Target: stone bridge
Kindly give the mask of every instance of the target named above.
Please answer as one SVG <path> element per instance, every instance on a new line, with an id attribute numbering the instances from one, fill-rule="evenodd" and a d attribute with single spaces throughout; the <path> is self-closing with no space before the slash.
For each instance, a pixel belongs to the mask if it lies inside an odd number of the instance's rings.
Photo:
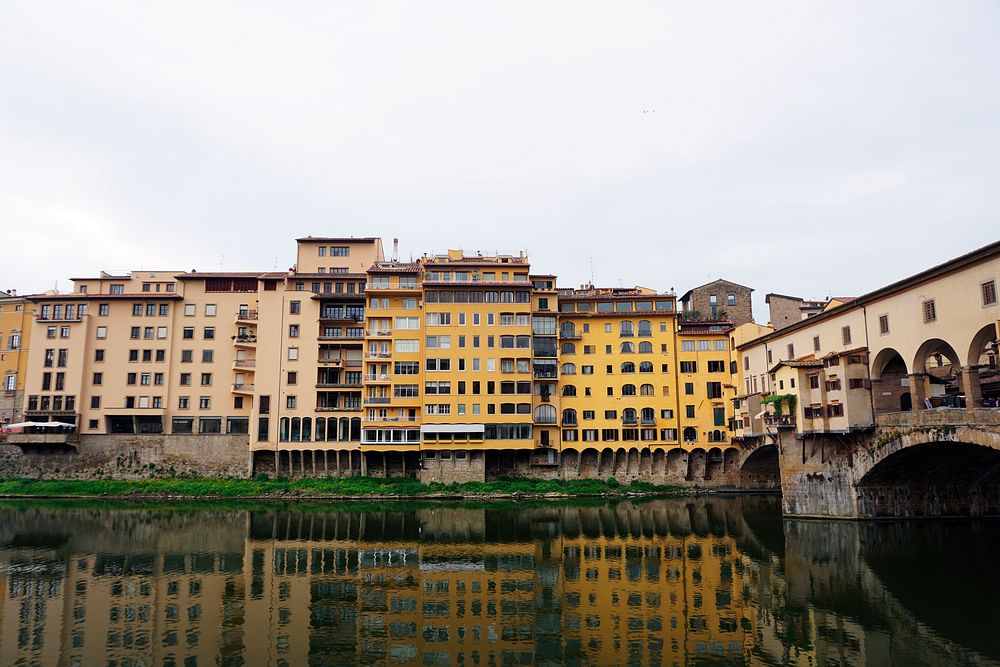
<path id="1" fill-rule="evenodd" d="M 763 446 L 759 450 L 776 449 L 781 481 L 783 513 L 787 516 L 857 519 L 1000 516 L 1000 409 L 937 408 L 925 410 L 880 414 L 875 429 L 846 435 L 822 434 L 798 436 L 791 430 L 779 431 L 776 444 Z M 747 462 L 760 454 L 748 455 Z"/>

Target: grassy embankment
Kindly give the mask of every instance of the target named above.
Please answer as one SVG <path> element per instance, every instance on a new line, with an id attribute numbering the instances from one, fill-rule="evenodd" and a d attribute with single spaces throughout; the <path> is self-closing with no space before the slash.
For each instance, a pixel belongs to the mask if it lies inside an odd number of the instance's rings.
<path id="1" fill-rule="evenodd" d="M 575 496 L 643 494 L 676 494 L 685 492 L 682 488 L 635 482 L 624 486 L 612 478 L 605 480 L 545 480 L 503 479 L 487 482 L 424 485 L 414 479 L 386 479 L 361 477 L 338 479 L 268 479 L 264 477 L 250 479 L 177 477 L 135 480 L 46 480 L 14 479 L 0 480 L 0 497 L 143 497 L 230 498 L 389 498 L 533 496 L 552 495 Z"/>

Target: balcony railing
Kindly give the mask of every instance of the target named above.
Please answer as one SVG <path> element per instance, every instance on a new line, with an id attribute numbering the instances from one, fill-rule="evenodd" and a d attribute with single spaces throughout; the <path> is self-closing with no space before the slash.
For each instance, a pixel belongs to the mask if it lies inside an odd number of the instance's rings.
<path id="1" fill-rule="evenodd" d="M 391 403 L 391 397 L 366 397 L 364 400 L 365 405 L 385 405 Z"/>
<path id="2" fill-rule="evenodd" d="M 361 410 L 361 405 L 355 405 L 350 405 L 326 406 L 322 405 L 316 406 L 315 410 L 319 412 L 356 412 Z"/>
<path id="3" fill-rule="evenodd" d="M 366 353 L 366 359 L 391 359 L 391 352 L 387 351 L 382 351 L 374 352 L 370 351 Z"/>
<path id="4" fill-rule="evenodd" d="M 637 426 L 639 421 L 635 418 L 623 418 L 622 421 L 623 426 Z"/>
<path id="5" fill-rule="evenodd" d="M 404 423 L 420 423 L 420 417 L 396 417 L 377 417 L 370 419 L 366 419 L 363 421 L 372 422 Z"/>
<path id="6" fill-rule="evenodd" d="M 657 422 L 655 418 L 642 418 L 639 423 L 643 426 L 655 426 Z"/>
<path id="7" fill-rule="evenodd" d="M 362 386 L 360 382 L 348 382 L 344 381 L 336 382 L 321 382 L 316 382 L 316 388 L 321 389 L 333 389 L 337 388 L 358 389 Z"/>
<path id="8" fill-rule="evenodd" d="M 256 321 L 258 318 L 258 311 L 254 309 L 255 310 L 239 310 L 236 315 L 236 320 L 249 321 Z"/>
<path id="9" fill-rule="evenodd" d="M 764 414 L 764 423 L 769 426 L 782 427 L 794 427 L 796 423 L 795 417 L 790 415 L 784 415 L 778 416 L 770 414 Z"/>
<path id="10" fill-rule="evenodd" d="M 48 316 L 43 316 L 40 314 L 36 315 L 36 320 L 40 322 L 79 322 L 83 319 L 79 316 L 75 315 L 72 317 L 58 316 L 60 317 Z"/>
<path id="11" fill-rule="evenodd" d="M 243 359 L 234 361 L 234 367 L 239 368 L 255 368 L 256 359 Z"/>
<path id="12" fill-rule="evenodd" d="M 391 330 L 366 330 L 365 335 L 372 337 L 389 337 L 393 334 Z"/>
<path id="13" fill-rule="evenodd" d="M 363 378 L 367 382 L 374 382 L 385 383 L 390 381 L 389 375 L 383 374 L 376 375 L 368 375 Z"/>
<path id="14" fill-rule="evenodd" d="M 235 392 L 254 393 L 254 383 L 239 383 L 232 386 L 232 391 Z"/>
<path id="15" fill-rule="evenodd" d="M 257 343 L 257 339 L 256 335 L 237 335 L 233 337 L 234 344 L 241 345 L 254 345 Z"/>
<path id="16" fill-rule="evenodd" d="M 319 341 L 351 340 L 358 341 L 362 340 L 365 336 L 362 334 L 350 334 L 328 335 L 323 334 L 318 336 Z"/>

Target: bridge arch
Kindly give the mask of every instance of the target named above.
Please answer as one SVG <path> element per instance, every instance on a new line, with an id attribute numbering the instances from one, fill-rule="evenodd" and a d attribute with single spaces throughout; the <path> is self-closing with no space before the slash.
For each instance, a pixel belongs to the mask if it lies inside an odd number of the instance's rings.
<path id="1" fill-rule="evenodd" d="M 771 490 L 780 488 L 780 466 L 778 449 L 776 445 L 771 444 L 758 447 L 746 456 L 740 468 L 740 487 L 744 489 Z"/>
<path id="2" fill-rule="evenodd" d="M 871 372 L 873 387 L 872 395 L 875 405 L 875 413 L 882 413 L 902 411 L 908 411 L 912 409 L 912 400 L 909 388 L 909 381 L 910 369 L 902 355 L 895 348 L 884 348 L 876 354 L 872 361 Z"/>
<path id="3" fill-rule="evenodd" d="M 972 367 L 990 363 L 989 355 L 993 355 L 992 362 L 995 366 L 997 358 L 997 330 L 996 325 L 991 323 L 981 328 L 973 338 L 969 348 L 966 365 Z"/>
<path id="4" fill-rule="evenodd" d="M 860 466 L 863 474 L 855 485 L 858 505 L 857 513 L 860 518 L 898 518 L 1000 516 L 1000 432 L 973 425 L 917 428 L 903 433 L 875 450 L 867 466 Z"/>

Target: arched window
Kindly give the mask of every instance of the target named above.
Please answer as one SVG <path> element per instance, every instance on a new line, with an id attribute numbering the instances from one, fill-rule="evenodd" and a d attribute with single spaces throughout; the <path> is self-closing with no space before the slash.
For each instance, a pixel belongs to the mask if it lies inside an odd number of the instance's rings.
<path id="1" fill-rule="evenodd" d="M 338 419 L 334 417 L 329 417 L 331 418 L 327 418 L 327 441 L 336 441 L 338 432 Z"/>
<path id="2" fill-rule="evenodd" d="M 639 367 L 639 373 L 652 373 L 654 368 L 653 363 L 648 361 L 643 361 L 645 362 L 640 362 Z"/>
<path id="3" fill-rule="evenodd" d="M 568 408 L 570 409 L 564 409 L 562 413 L 562 426 L 577 426 L 577 414 L 575 409 Z"/>
<path id="4" fill-rule="evenodd" d="M 293 417 L 291 421 L 291 441 L 296 442 L 301 441 L 301 419 L 298 417 Z"/>
<path id="5" fill-rule="evenodd" d="M 568 338 L 575 337 L 575 327 L 574 323 L 570 322 L 565 322 L 560 325 L 560 336 L 564 338 Z"/>
<path id="6" fill-rule="evenodd" d="M 637 423 L 636 414 L 636 410 L 633 408 L 627 408 L 622 411 L 623 424 L 628 425 L 634 425 Z"/>
<path id="7" fill-rule="evenodd" d="M 641 354 L 649 354 L 653 353 L 653 347 L 651 342 L 647 341 L 641 341 L 638 346 L 638 352 Z"/>
<path id="8" fill-rule="evenodd" d="M 634 343 L 630 342 L 631 341 L 621 342 L 620 349 L 621 353 L 629 353 L 627 354 L 635 353 L 635 347 Z"/>
<path id="9" fill-rule="evenodd" d="M 564 385 L 562 389 L 562 396 L 566 397 L 568 396 L 573 397 L 577 396 L 577 391 L 575 385 Z"/>
<path id="10" fill-rule="evenodd" d="M 361 438 L 362 425 L 362 421 L 360 417 L 350 418 L 350 439 L 358 442 Z"/>
<path id="11" fill-rule="evenodd" d="M 621 365 L 621 373 L 635 373 L 635 364 L 632 362 L 623 362 Z"/>
<path id="12" fill-rule="evenodd" d="M 652 384 L 643 384 L 640 388 L 640 395 L 647 396 L 651 396 L 655 395 L 654 388 Z"/>
<path id="13" fill-rule="evenodd" d="M 312 419 L 309 417 L 304 417 L 302 420 L 302 441 L 312 441 Z"/>
<path id="14" fill-rule="evenodd" d="M 652 326 L 650 321 L 646 320 L 642 320 L 638 322 L 638 337 L 652 337 Z"/>
<path id="15" fill-rule="evenodd" d="M 290 421 L 288 417 L 282 417 L 279 422 L 279 441 L 286 442 L 289 440 L 289 427 Z"/>
<path id="16" fill-rule="evenodd" d="M 315 420 L 316 433 L 315 434 L 315 440 L 318 442 L 324 441 L 326 438 L 326 418 L 322 417 L 317 417 Z"/>
<path id="17" fill-rule="evenodd" d="M 539 405 L 535 411 L 535 422 L 541 424 L 556 424 L 556 411 L 554 406 L 550 405 Z"/>
<path id="18" fill-rule="evenodd" d="M 634 336 L 634 329 L 632 321 L 625 320 L 620 323 L 620 337 L 630 337 Z"/>
<path id="19" fill-rule="evenodd" d="M 693 427 L 686 427 L 683 431 L 683 438 L 684 442 L 697 442 L 697 430 Z"/>
<path id="20" fill-rule="evenodd" d="M 350 440 L 350 419 L 346 417 L 342 417 L 339 421 L 338 438 L 339 441 L 345 441 Z"/>
<path id="21" fill-rule="evenodd" d="M 647 426 L 655 424 L 655 412 L 653 408 L 646 407 L 641 410 L 641 420 L 642 424 Z"/>
<path id="22" fill-rule="evenodd" d="M 634 384 L 626 384 L 622 386 L 622 396 L 636 396 L 636 388 Z"/>
<path id="23" fill-rule="evenodd" d="M 722 431 L 718 430 L 712 430 L 708 435 L 709 442 L 725 442 L 725 437 Z"/>
<path id="24" fill-rule="evenodd" d="M 564 363 L 561 368 L 562 375 L 571 375 L 576 374 L 576 368 L 574 364 L 570 363 Z"/>
<path id="25" fill-rule="evenodd" d="M 561 344 L 560 349 L 561 354 L 575 354 L 575 344 L 569 342 L 565 342 Z"/>

